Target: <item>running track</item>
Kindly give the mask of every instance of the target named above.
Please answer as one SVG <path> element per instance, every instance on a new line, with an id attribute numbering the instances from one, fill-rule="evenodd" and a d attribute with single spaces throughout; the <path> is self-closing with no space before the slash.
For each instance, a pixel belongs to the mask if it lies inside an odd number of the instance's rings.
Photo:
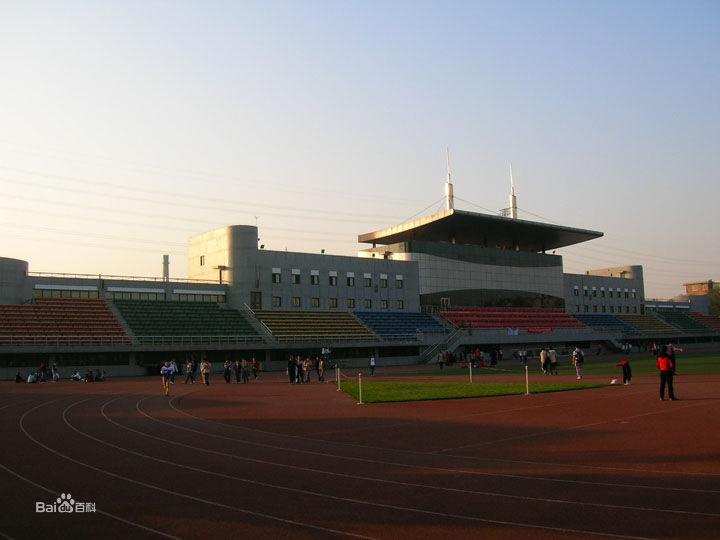
<path id="1" fill-rule="evenodd" d="M 64 382 L 40 385 L 0 384 L 0 539 L 51 538 L 291 538 L 490 539 L 716 538 L 720 537 L 720 377 L 678 377 L 675 386 L 681 402 L 658 401 L 656 378 L 635 378 L 631 386 L 542 395 L 360 406 L 329 384 L 289 385 L 280 374 L 267 374 L 248 385 L 226 384 L 217 376 L 211 386 L 174 384 L 172 398 L 160 395 L 160 380 L 132 379 L 89 384 Z M 35 514 L 35 501 L 50 502 L 68 491 L 76 501 L 94 502 L 98 512 L 83 514 Z"/>

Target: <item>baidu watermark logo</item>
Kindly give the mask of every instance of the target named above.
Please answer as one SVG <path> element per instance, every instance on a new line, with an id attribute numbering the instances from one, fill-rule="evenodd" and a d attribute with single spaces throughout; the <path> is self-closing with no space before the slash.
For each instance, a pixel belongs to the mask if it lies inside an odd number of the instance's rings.
<path id="1" fill-rule="evenodd" d="M 35 502 L 36 513 L 87 513 L 96 511 L 95 503 L 75 501 L 70 493 L 63 493 L 53 503 Z"/>

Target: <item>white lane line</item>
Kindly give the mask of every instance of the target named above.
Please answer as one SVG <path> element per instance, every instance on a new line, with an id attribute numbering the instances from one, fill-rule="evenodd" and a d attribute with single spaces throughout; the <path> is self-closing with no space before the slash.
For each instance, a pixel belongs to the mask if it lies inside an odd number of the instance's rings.
<path id="1" fill-rule="evenodd" d="M 291 492 L 307 496 L 312 496 L 361 505 L 406 512 L 489 524 L 557 532 L 634 540 L 651 540 L 647 537 L 643 537 L 557 527 L 553 527 L 500 520 L 494 520 L 472 516 L 453 514 L 400 506 L 326 494 L 298 488 L 294 488 L 252 480 L 182 464 L 151 456 L 147 454 L 124 448 L 95 437 L 78 429 L 69 422 L 67 418 L 68 411 L 85 400 L 72 404 L 65 408 L 62 414 L 63 422 L 70 428 L 79 434 L 99 443 L 141 458 L 203 474 L 267 488 Z M 93 469 L 129 481 L 196 500 L 205 501 L 199 498 L 182 494 L 133 480 L 84 464 Z M 355 537 L 370 538 L 358 535 L 297 522 L 300 525 Z M 226 506 L 212 501 L 205 502 L 215 505 Z M 58 453 L 64 457 L 73 461 L 78 461 L 65 455 Z M 271 517 L 271 519 L 281 520 L 281 518 Z M 259 515 L 258 513 L 245 511 L 254 514 Z"/>
<path id="2" fill-rule="evenodd" d="M 468 475 L 561 483 L 619 488 L 683 492 L 707 494 L 720 494 L 720 490 L 712 490 L 648 485 L 563 479 L 512 474 L 483 472 L 472 469 L 464 469 L 441 467 L 426 465 L 411 465 L 401 462 L 346 456 L 326 452 L 306 450 L 293 448 L 294 452 L 343 460 L 395 466 L 405 468 L 420 469 Z M 254 442 L 204 431 L 200 431 L 172 424 L 177 429 L 192 431 L 210 437 L 231 441 L 238 444 L 284 451 L 289 450 L 288 446 L 280 446 L 264 443 Z M 225 427 L 243 430 L 258 431 L 266 435 L 272 435 L 272 433 L 215 421 L 196 416 L 174 407 L 171 400 L 169 404 L 174 410 L 203 424 L 210 422 Z M 457 457 L 465 459 L 467 456 L 454 456 L 446 454 L 433 454 L 399 450 L 394 450 L 394 452 L 425 458 L 432 457 Z M 325 444 L 329 441 L 309 439 L 303 440 Z M 360 446 L 365 449 L 388 450 L 381 447 L 370 447 Z"/>
<path id="3" fill-rule="evenodd" d="M 180 538 L 146 526 L 126 519 L 114 514 L 99 509 L 95 511 L 97 513 L 123 523 L 163 537 L 175 540 L 181 540 Z M 36 482 L 20 474 L 8 467 L 0 463 L 0 468 L 9 474 L 37 488 L 50 494 L 56 498 L 60 493 Z M 21 418 L 20 422 L 29 413 L 45 405 L 58 401 L 58 399 L 42 403 L 25 412 Z M 27 435 L 21 424 L 22 431 Z"/>
<path id="4" fill-rule="evenodd" d="M 616 505 L 524 496 L 457 488 L 451 488 L 426 484 L 405 482 L 365 476 L 333 472 L 320 469 L 291 465 L 233 454 L 182 443 L 134 429 L 112 420 L 105 411 L 107 406 L 119 399 L 119 397 L 104 403 L 100 410 L 101 414 L 106 421 L 120 428 L 142 436 L 177 446 L 237 460 L 325 475 L 384 484 L 397 485 L 407 487 L 429 489 L 472 495 L 487 496 L 495 498 L 507 498 L 528 501 L 557 504 L 555 503 L 618 510 L 647 511 L 651 512 L 672 513 L 709 517 L 720 517 L 720 514 L 678 510 L 661 508 L 639 507 L 623 505 Z M 150 397 L 145 397 L 136 402 L 135 409 L 142 415 L 152 421 L 174 428 L 173 424 L 157 419 L 141 409 L 141 403 Z"/>
<path id="5" fill-rule="evenodd" d="M 37 445 L 54 454 L 64 459 L 113 478 L 165 493 L 197 502 L 241 513 L 284 523 L 322 531 L 328 533 L 370 540 L 378 540 L 371 537 L 296 521 L 258 512 L 251 511 L 202 498 L 186 494 L 122 476 L 102 469 L 67 455 L 44 444 L 32 436 L 25 428 L 24 423 L 25 417 L 39 406 L 26 412 L 21 418 L 19 422 L 20 427 L 24 434 Z M 91 397 L 73 403 L 63 410 L 62 417 L 65 425 L 80 435 L 104 445 L 116 448 L 121 451 L 176 467 L 180 467 L 193 470 L 207 475 L 213 473 L 189 466 L 181 466 L 169 461 L 151 457 L 141 453 L 126 449 L 99 439 L 81 431 L 67 421 L 67 412 L 75 406 L 95 398 Z"/>

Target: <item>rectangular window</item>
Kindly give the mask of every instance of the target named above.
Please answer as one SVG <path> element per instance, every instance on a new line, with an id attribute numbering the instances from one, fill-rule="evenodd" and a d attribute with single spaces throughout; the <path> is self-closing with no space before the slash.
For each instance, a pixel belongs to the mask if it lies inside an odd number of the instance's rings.
<path id="1" fill-rule="evenodd" d="M 584 288 L 583 291 L 583 296 L 587 297 L 588 296 L 588 292 L 587 288 Z"/>
<path id="2" fill-rule="evenodd" d="M 354 309 L 355 307 L 355 299 L 353 298 L 348 298 L 347 301 L 347 308 L 350 309 Z"/>
<path id="3" fill-rule="evenodd" d="M 606 313 L 606 307 L 604 304 L 602 307 L 602 312 L 605 313 Z"/>
<path id="4" fill-rule="evenodd" d="M 311 275 L 310 278 L 311 285 L 319 285 L 319 275 Z"/>
<path id="5" fill-rule="evenodd" d="M 381 278 L 380 281 L 380 287 L 383 288 L 387 288 L 388 286 L 388 282 L 387 278 Z"/>
<path id="6" fill-rule="evenodd" d="M 367 309 L 372 309 L 372 300 L 370 299 L 365 299 L 364 302 L 364 308 Z"/>
<path id="7" fill-rule="evenodd" d="M 579 291 L 576 287 L 573 291 L 574 296 L 579 296 Z"/>
<path id="8" fill-rule="evenodd" d="M 593 289 L 592 294 L 593 297 L 597 297 L 597 290 L 595 289 Z"/>
<path id="9" fill-rule="evenodd" d="M 204 266 L 205 264 L 205 256 L 203 255 L 201 256 L 200 257 L 200 266 Z"/>
<path id="10" fill-rule="evenodd" d="M 281 307 L 282 303 L 282 300 L 280 296 L 273 296 L 272 299 L 272 306 L 273 308 L 277 308 Z"/>
<path id="11" fill-rule="evenodd" d="M 329 285 L 332 286 L 337 286 L 337 276 L 330 275 L 329 278 Z"/>
<path id="12" fill-rule="evenodd" d="M 297 308 L 301 307 L 301 298 L 299 297 L 292 297 L 292 299 L 291 303 L 292 307 L 296 307 Z"/>
<path id="13" fill-rule="evenodd" d="M 328 307 L 332 309 L 337 308 L 338 306 L 338 299 L 336 298 L 329 298 L 328 301 Z"/>
<path id="14" fill-rule="evenodd" d="M 281 282 L 281 273 L 279 272 L 273 272 L 272 275 L 272 283 L 276 284 L 280 284 Z"/>
<path id="15" fill-rule="evenodd" d="M 588 305 L 584 305 L 584 312 L 588 312 L 589 311 L 589 307 Z"/>
<path id="16" fill-rule="evenodd" d="M 604 288 L 602 291 L 601 289 L 601 297 L 603 297 L 603 298 L 606 296 Z"/>
<path id="17" fill-rule="evenodd" d="M 597 313 L 597 305 L 593 305 L 593 312 L 596 313 Z"/>
<path id="18" fill-rule="evenodd" d="M 380 304 L 381 309 L 386 310 L 388 309 L 388 300 L 381 300 Z"/>
<path id="19" fill-rule="evenodd" d="M 634 306 L 633 309 L 633 313 L 637 313 L 637 306 Z"/>
<path id="20" fill-rule="evenodd" d="M 292 283 L 295 284 L 300 284 L 300 274 L 292 274 Z"/>
<path id="21" fill-rule="evenodd" d="M 350 276 L 348 276 L 347 279 L 347 286 L 352 287 L 356 286 L 355 285 L 355 278 Z"/>
<path id="22" fill-rule="evenodd" d="M 614 313 L 614 306 L 610 306 L 610 313 Z"/>
<path id="23" fill-rule="evenodd" d="M 398 289 L 402 289 L 404 286 L 404 280 L 401 278 L 397 279 L 396 280 L 396 288 Z"/>
<path id="24" fill-rule="evenodd" d="M 613 291 L 611 290 L 608 291 L 609 298 L 613 298 Z"/>
<path id="25" fill-rule="evenodd" d="M 629 294 L 626 290 L 625 292 L 625 298 L 627 299 L 629 298 Z"/>
<path id="26" fill-rule="evenodd" d="M 629 306 L 625 306 L 625 312 L 628 313 L 629 313 Z"/>
<path id="27" fill-rule="evenodd" d="M 364 287 L 372 287 L 372 278 L 365 277 L 364 280 Z"/>
<path id="28" fill-rule="evenodd" d="M 632 294 L 632 298 L 635 299 L 637 298 L 637 294 L 634 290 L 631 294 Z"/>
<path id="29" fill-rule="evenodd" d="M 311 298 L 311 307 L 314 308 L 319 308 L 320 306 L 320 300 L 318 297 L 315 297 Z"/>
<path id="30" fill-rule="evenodd" d="M 397 300 L 397 309 L 399 310 L 403 310 L 404 308 L 404 300 Z"/>

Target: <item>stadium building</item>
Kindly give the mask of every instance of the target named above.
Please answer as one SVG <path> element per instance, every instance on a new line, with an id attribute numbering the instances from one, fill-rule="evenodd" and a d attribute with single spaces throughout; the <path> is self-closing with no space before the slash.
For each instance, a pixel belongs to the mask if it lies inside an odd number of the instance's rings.
<path id="1" fill-rule="evenodd" d="M 337 362 L 365 364 L 371 353 L 386 364 L 431 362 L 440 351 L 534 348 L 550 342 L 560 349 L 600 342 L 611 349 L 623 342 L 639 344 L 654 340 L 689 342 L 720 341 L 720 319 L 685 309 L 646 309 L 642 266 L 590 270 L 583 274 L 563 273 L 563 259 L 553 251 L 601 237 L 601 232 L 518 219 L 514 187 L 506 215 L 490 215 L 454 209 L 453 185 L 448 174 L 445 209 L 439 213 L 358 236 L 358 243 L 369 245 L 355 257 L 265 250 L 255 226 L 233 225 L 193 236 L 188 244 L 189 279 L 170 281 L 166 256 L 162 277 L 155 278 L 31 273 L 27 261 L 0 257 L 0 378 L 13 378 L 17 369 L 35 368 L 40 362 L 55 363 L 64 370 L 103 368 L 116 375 L 155 373 L 159 363 L 173 357 L 182 365 L 187 355 L 207 355 L 217 368 L 225 358 L 256 357 L 269 369 L 281 368 L 288 354 L 316 355 L 326 348 Z"/>

